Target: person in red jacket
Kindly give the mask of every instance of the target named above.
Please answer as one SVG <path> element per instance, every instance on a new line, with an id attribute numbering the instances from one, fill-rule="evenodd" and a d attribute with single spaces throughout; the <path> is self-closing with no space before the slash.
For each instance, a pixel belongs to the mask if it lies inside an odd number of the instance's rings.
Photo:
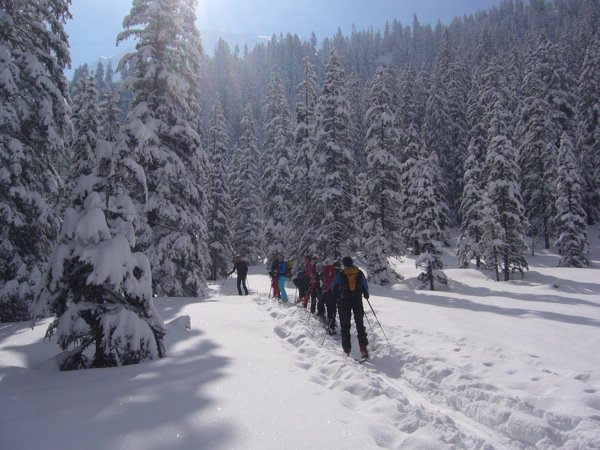
<path id="1" fill-rule="evenodd" d="M 319 293 L 319 279 L 318 274 L 316 270 L 316 265 L 318 261 L 318 255 L 315 254 L 311 257 L 305 256 L 305 273 L 309 288 L 306 294 L 302 305 L 306 308 L 308 304 L 309 298 L 311 302 L 310 311 L 311 313 L 315 313 L 316 308 L 317 304 L 317 300 Z"/>
<path id="2" fill-rule="evenodd" d="M 336 334 L 336 325 L 337 303 L 336 295 L 333 289 L 333 283 L 341 269 L 340 262 L 336 260 L 332 263 L 328 264 L 323 267 L 321 279 L 322 285 L 322 300 L 326 309 L 327 318 L 326 321 L 328 335 Z"/>

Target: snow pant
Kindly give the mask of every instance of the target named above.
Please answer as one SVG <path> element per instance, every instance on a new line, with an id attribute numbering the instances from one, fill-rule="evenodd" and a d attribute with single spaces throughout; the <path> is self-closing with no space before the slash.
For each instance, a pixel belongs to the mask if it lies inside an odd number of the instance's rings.
<path id="1" fill-rule="evenodd" d="M 330 290 L 328 290 L 323 293 L 322 299 L 327 311 L 327 324 L 330 329 L 335 329 L 336 327 L 337 300 L 335 294 Z"/>
<path id="2" fill-rule="evenodd" d="M 277 276 L 272 276 L 272 286 L 273 296 L 277 298 L 280 298 L 279 280 L 279 277 Z"/>
<path id="3" fill-rule="evenodd" d="M 349 353 L 351 349 L 351 338 L 350 334 L 351 322 L 351 316 L 354 315 L 358 342 L 361 349 L 367 347 L 368 343 L 367 335 L 363 320 L 364 320 L 364 310 L 362 302 L 362 294 L 342 297 L 339 304 L 339 312 L 341 333 L 342 345 L 344 352 Z"/>
<path id="4" fill-rule="evenodd" d="M 315 283 L 311 283 L 308 291 L 305 295 L 303 301 L 303 305 L 306 309 L 308 304 L 308 302 L 310 298 L 311 305 L 310 309 L 311 313 L 314 313 L 316 309 L 317 300 L 318 296 L 318 288 L 316 284 Z"/>
<path id="5" fill-rule="evenodd" d="M 245 296 L 249 294 L 246 281 L 247 281 L 247 274 L 243 274 L 245 275 L 238 275 L 237 280 L 237 288 L 239 295 L 242 295 L 242 285 L 243 287 L 245 292 Z"/>
<path id="6" fill-rule="evenodd" d="M 298 277 L 293 280 L 294 285 L 297 287 L 298 291 L 298 297 L 300 300 L 303 299 L 307 292 L 309 287 L 305 277 Z"/>
<path id="7" fill-rule="evenodd" d="M 286 277 L 284 276 L 279 276 L 278 283 L 278 288 L 280 295 L 281 300 L 285 302 L 289 301 L 288 300 L 288 296 L 287 293 L 285 289 Z"/>
<path id="8" fill-rule="evenodd" d="M 316 308 L 318 318 L 319 317 L 325 318 L 325 304 L 324 293 L 319 288 L 317 298 L 317 303 Z"/>

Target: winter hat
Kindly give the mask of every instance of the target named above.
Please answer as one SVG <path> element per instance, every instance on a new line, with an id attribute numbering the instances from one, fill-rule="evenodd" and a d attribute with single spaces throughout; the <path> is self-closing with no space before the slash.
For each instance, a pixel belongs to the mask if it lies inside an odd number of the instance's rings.
<path id="1" fill-rule="evenodd" d="M 353 265 L 353 261 L 351 257 L 347 256 L 342 259 L 342 263 L 344 266 L 345 267 L 350 267 Z"/>

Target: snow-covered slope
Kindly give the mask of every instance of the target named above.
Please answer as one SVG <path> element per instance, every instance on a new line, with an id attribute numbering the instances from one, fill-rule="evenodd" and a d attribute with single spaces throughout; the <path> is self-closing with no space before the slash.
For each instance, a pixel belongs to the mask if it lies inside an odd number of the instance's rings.
<path id="1" fill-rule="evenodd" d="M 339 338 L 326 336 L 318 322 L 303 309 L 269 299 L 269 281 L 263 266 L 252 267 L 249 279 L 252 295 L 239 297 L 233 280 L 213 285 L 208 299 L 158 299 L 155 304 L 168 324 L 166 359 L 130 367 L 62 373 L 56 370 L 52 357 L 59 349 L 54 343 L 42 342 L 46 321 L 32 330 L 25 323 L 0 324 L 0 448 L 7 449 L 304 449 L 391 448 L 414 449 L 461 448 L 480 449 L 561 448 L 586 449 L 600 447 L 600 250 L 593 244 L 594 269 L 558 269 L 556 255 L 544 254 L 529 259 L 531 269 L 522 280 L 498 283 L 476 270 L 446 269 L 451 284 L 445 292 L 413 291 L 417 273 L 411 258 L 396 264 L 406 279 L 389 290 L 372 286 L 371 302 L 376 318 L 365 301 L 372 359 L 362 365 L 342 354 Z M 453 253 L 446 254 L 448 267 L 455 267 Z"/>

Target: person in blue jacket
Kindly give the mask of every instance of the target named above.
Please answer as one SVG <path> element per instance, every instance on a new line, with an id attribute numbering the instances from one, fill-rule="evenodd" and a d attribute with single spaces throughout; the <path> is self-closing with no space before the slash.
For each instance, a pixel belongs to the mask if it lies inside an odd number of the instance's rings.
<path id="1" fill-rule="evenodd" d="M 283 254 L 279 254 L 278 278 L 278 285 L 280 293 L 280 297 L 283 302 L 288 302 L 288 297 L 287 293 L 285 289 L 285 285 L 288 273 L 288 263 L 285 259 Z"/>
<path id="2" fill-rule="evenodd" d="M 362 296 L 369 300 L 369 293 L 367 280 L 363 272 L 354 265 L 351 257 L 345 256 L 342 261 L 344 268 L 337 276 L 334 281 L 332 287 L 333 291 L 338 294 L 339 302 L 338 312 L 340 324 L 342 344 L 343 351 L 350 356 L 351 348 L 351 341 L 350 330 L 352 313 L 354 317 L 360 351 L 363 358 L 369 358 L 367 333 L 364 324 L 364 309 L 362 301 Z"/>

